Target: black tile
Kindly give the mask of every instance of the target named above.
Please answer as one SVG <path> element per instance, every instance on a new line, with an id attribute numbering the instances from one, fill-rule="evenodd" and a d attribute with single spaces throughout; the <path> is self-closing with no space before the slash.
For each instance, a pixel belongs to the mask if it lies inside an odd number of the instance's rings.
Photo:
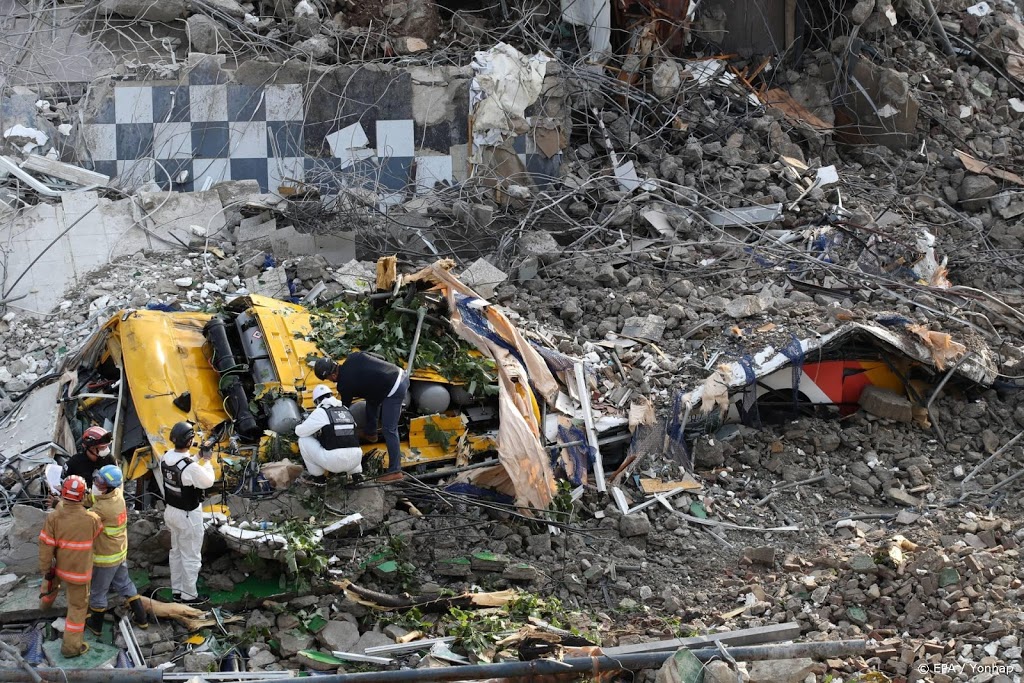
<path id="1" fill-rule="evenodd" d="M 398 191 L 403 189 L 413 182 L 411 177 L 411 173 L 413 158 L 409 157 L 389 157 L 381 161 L 379 181 L 380 185 L 392 191 Z"/>
<path id="2" fill-rule="evenodd" d="M 305 170 L 305 183 L 317 188 L 321 194 L 336 194 L 343 185 L 344 174 L 348 172 L 341 169 L 341 160 L 336 158 L 313 158 L 307 157 L 304 162 Z"/>
<path id="3" fill-rule="evenodd" d="M 227 100 L 228 120 L 232 122 L 247 121 L 265 121 L 265 104 L 263 100 L 263 91 L 262 87 L 234 84 L 227 84 Z"/>
<path id="4" fill-rule="evenodd" d="M 116 147 L 118 160 L 133 160 L 152 155 L 154 138 L 153 123 L 130 123 L 128 124 L 116 124 Z"/>
<path id="5" fill-rule="evenodd" d="M 267 126 L 268 136 L 268 147 L 267 151 L 268 157 L 300 157 L 304 155 L 303 144 L 303 124 L 299 122 L 269 122 Z"/>
<path id="6" fill-rule="evenodd" d="M 152 90 L 153 94 L 153 119 L 155 123 L 172 122 L 190 122 L 190 107 L 189 88 L 184 86 L 154 86 Z"/>
<path id="7" fill-rule="evenodd" d="M 526 134 L 517 135 L 514 139 L 513 146 L 514 151 L 518 154 L 525 154 L 527 151 L 526 142 L 527 144 Z"/>
<path id="8" fill-rule="evenodd" d="M 192 124 L 192 140 L 193 154 L 198 158 L 226 158 L 229 154 L 229 126 L 227 122 L 197 122 Z"/>
<path id="9" fill-rule="evenodd" d="M 452 137 L 451 123 L 447 121 L 442 121 L 436 124 L 425 126 L 418 124 L 414 124 L 415 132 L 415 148 L 417 152 L 423 149 L 437 151 L 446 155 L 450 153 L 450 148 L 453 144 Z"/>
<path id="10" fill-rule="evenodd" d="M 98 124 L 112 124 L 116 123 L 115 108 L 115 100 L 113 96 L 113 91 L 110 96 L 101 100 L 93 102 L 95 114 L 93 118 L 87 122 Z"/>
<path id="11" fill-rule="evenodd" d="M 557 154 L 550 158 L 545 157 L 542 153 L 526 154 L 526 170 L 535 186 L 540 189 L 545 189 L 559 177 L 562 154 Z"/>
<path id="12" fill-rule="evenodd" d="M 228 83 L 230 80 L 229 76 L 221 70 L 216 58 L 211 55 L 200 60 L 188 73 L 188 81 L 190 85 L 214 85 Z"/>
<path id="13" fill-rule="evenodd" d="M 155 180 L 164 191 L 192 192 L 194 188 L 194 178 L 192 160 L 188 159 L 176 159 L 168 160 L 158 159 L 155 168 Z M 183 170 L 188 174 L 184 182 L 177 182 L 177 178 Z"/>
<path id="14" fill-rule="evenodd" d="M 376 120 L 391 120 L 412 119 L 412 81 L 410 72 L 388 73 L 372 68 L 342 66 L 332 70 L 329 76 L 319 80 L 307 99 L 304 132 L 304 141 L 307 152 L 313 155 L 329 153 L 329 147 L 325 141 L 326 136 L 355 123 L 361 124 L 367 136 L 369 148 L 376 148 Z"/>
<path id="15" fill-rule="evenodd" d="M 117 162 L 112 160 L 108 160 L 104 161 L 86 161 L 82 162 L 83 167 L 87 169 L 107 176 L 113 178 L 117 176 Z"/>
<path id="16" fill-rule="evenodd" d="M 356 161 L 343 171 L 346 185 L 355 188 L 360 188 L 372 191 L 377 191 L 382 174 L 381 163 L 375 158 L 369 158 Z"/>
<path id="17" fill-rule="evenodd" d="M 253 179 L 258 181 L 262 192 L 268 192 L 268 162 L 266 158 L 260 159 L 231 159 L 230 163 L 232 180 L 236 180 Z"/>

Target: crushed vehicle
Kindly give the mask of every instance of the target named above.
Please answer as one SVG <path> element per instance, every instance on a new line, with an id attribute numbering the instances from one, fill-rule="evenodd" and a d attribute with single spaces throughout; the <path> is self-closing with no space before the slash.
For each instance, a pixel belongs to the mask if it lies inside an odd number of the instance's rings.
<path id="1" fill-rule="evenodd" d="M 340 361 L 348 350 L 360 349 L 392 356 L 404 367 L 412 367 L 410 396 L 400 429 L 404 468 L 446 462 L 464 465 L 484 454 L 496 454 L 510 478 L 490 477 L 486 486 L 543 510 L 556 490 L 541 426 L 558 394 L 558 384 L 542 357 L 500 313 L 449 274 L 447 263 L 356 304 L 343 302 L 317 311 L 289 302 L 258 295 L 237 296 L 215 312 L 191 311 L 124 310 L 111 317 L 62 363 L 62 370 L 22 399 L 47 405 L 53 418 L 38 436 L 32 462 L 37 466 L 62 461 L 77 449 L 83 430 L 96 423 L 112 431 L 112 450 L 130 480 L 137 482 L 136 498 L 152 492 L 150 481 L 160 486 L 158 461 L 171 446 L 169 429 L 184 419 L 196 425 L 198 439 L 213 447 L 215 472 L 227 491 L 257 493 L 271 489 L 260 473 L 260 464 L 298 452 L 293 429 L 313 407 L 312 390 L 319 383 L 312 371 L 313 360 L 327 354 Z M 400 343 L 369 345 L 368 331 L 392 334 Z M 384 457 L 384 443 L 362 446 L 369 457 Z M 624 431 L 625 419 L 601 422 L 606 431 Z M 358 423 L 366 418 L 359 401 L 351 409 Z"/>

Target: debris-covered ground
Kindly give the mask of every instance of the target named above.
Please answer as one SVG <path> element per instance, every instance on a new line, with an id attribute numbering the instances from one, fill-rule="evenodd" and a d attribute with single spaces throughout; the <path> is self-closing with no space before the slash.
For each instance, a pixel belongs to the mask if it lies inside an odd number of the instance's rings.
<path id="1" fill-rule="evenodd" d="M 448 2 L 102 2 L 99 6 L 8 7 L 3 21 L 25 41 L 2 48 L 0 194 L 4 271 L 0 333 L 0 447 L 3 463 L 0 668 L 145 666 L 169 673 L 251 672 L 248 680 L 276 680 L 302 671 L 354 673 L 657 652 L 725 645 L 692 671 L 683 658 L 601 675 L 605 681 L 1020 681 L 1024 674 L 1023 543 L 1024 381 L 1021 160 L 1024 156 L 1024 26 L 1019 5 L 919 0 L 806 3 L 541 3 L 473 8 Z M 155 622 L 145 631 L 112 621 L 78 664 L 57 657 L 65 607 L 38 610 L 37 540 L 48 502 L 45 466 L 76 450 L 84 424 L 106 421 L 117 432 L 130 506 L 128 562 Z M 427 410 L 416 392 L 402 431 L 410 457 L 401 483 L 380 485 L 380 452 L 366 458 L 362 481 L 335 475 L 322 487 L 297 478 L 298 450 L 269 425 L 284 398 L 308 411 L 308 349 L 336 355 L 364 345 L 400 364 L 411 352 L 419 307 L 427 325 L 418 382 L 445 387 L 443 409 Z M 215 608 L 192 610 L 169 602 L 169 540 L 148 458 L 164 452 L 167 423 L 133 406 L 127 426 L 108 407 L 189 395 L 196 408 L 237 423 L 215 433 L 221 478 L 211 497 L 200 586 Z M 242 380 L 254 422 L 244 430 L 219 373 L 212 375 L 212 402 L 167 364 L 115 368 L 122 347 L 151 360 L 165 350 L 202 360 L 204 316 L 240 321 L 261 305 L 254 295 L 285 301 L 276 382 Z M 180 317 L 149 344 L 138 342 L 129 309 Z M 767 662 L 728 651 L 792 641 L 848 648 L 799 652 L 783 644 Z M 480 675 L 509 681 L 522 672 L 495 670 Z M 247 374 L 265 357 L 239 356 Z"/>

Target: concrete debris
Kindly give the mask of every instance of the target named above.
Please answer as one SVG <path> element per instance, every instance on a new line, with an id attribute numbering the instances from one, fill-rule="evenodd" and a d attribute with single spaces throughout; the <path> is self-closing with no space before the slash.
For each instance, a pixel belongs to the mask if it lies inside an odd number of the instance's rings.
<path id="1" fill-rule="evenodd" d="M 608 0 L 550 3 L 531 14 L 501 2 L 486 13 L 458 12 L 430 0 L 357 3 L 103 0 L 97 5 L 25 5 L 5 19 L 4 88 L 0 98 L 0 232 L 5 257 L 0 309 L 0 596 L 0 623 L 24 634 L 64 614 L 38 611 L 38 532 L 64 464 L 91 423 L 112 430 L 129 497 L 129 566 L 145 594 L 170 589 L 170 537 L 147 454 L 167 444 L 163 426 L 188 417 L 219 438 L 223 487 L 210 497 L 201 587 L 223 609 L 193 629 L 168 619 L 134 631 L 146 663 L 178 673 L 217 670 L 232 647 L 250 674 L 428 668 L 519 658 L 580 657 L 677 639 L 679 627 L 708 636 L 791 625 L 795 641 L 867 640 L 863 657 L 732 662 L 730 641 L 710 663 L 681 650 L 637 681 L 921 680 L 1008 683 L 1021 678 L 1023 453 L 1013 438 L 1024 426 L 1024 268 L 1020 162 L 1024 149 L 1024 24 L 1009 3 L 864 0 L 794 16 L 791 3 L 707 2 L 614 12 Z M 387 463 L 385 443 L 365 444 L 360 477 L 305 475 L 288 433 L 311 405 L 315 356 L 346 357 L 358 333 L 372 354 L 392 345 L 417 370 L 401 426 L 408 476 L 399 483 L 377 478 Z M 445 339 L 486 358 L 486 369 L 438 351 Z M 227 350 L 200 335 L 211 319 L 224 319 Z M 505 601 L 477 613 L 460 598 L 502 594 Z M 278 307 L 273 326 L 241 312 L 252 306 Z M 430 309 L 416 335 L 399 323 L 422 306 Z M 339 320 L 355 301 L 379 317 Z M 182 644 L 191 632 L 214 633 L 203 647 Z M 310 342 L 331 323 L 329 350 Z M 366 427 L 365 402 L 355 402 L 354 420 Z"/>

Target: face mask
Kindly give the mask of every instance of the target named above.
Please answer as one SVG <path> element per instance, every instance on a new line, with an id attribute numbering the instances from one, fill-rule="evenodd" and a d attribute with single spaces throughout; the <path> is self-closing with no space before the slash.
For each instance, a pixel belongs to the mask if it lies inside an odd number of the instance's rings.
<path id="1" fill-rule="evenodd" d="M 99 496 L 103 494 L 104 493 L 97 484 L 94 483 L 92 487 L 92 494 L 95 496 Z"/>
<path id="2" fill-rule="evenodd" d="M 109 456 L 111 452 L 109 446 L 104 446 L 97 454 L 97 458 L 103 458 Z"/>

